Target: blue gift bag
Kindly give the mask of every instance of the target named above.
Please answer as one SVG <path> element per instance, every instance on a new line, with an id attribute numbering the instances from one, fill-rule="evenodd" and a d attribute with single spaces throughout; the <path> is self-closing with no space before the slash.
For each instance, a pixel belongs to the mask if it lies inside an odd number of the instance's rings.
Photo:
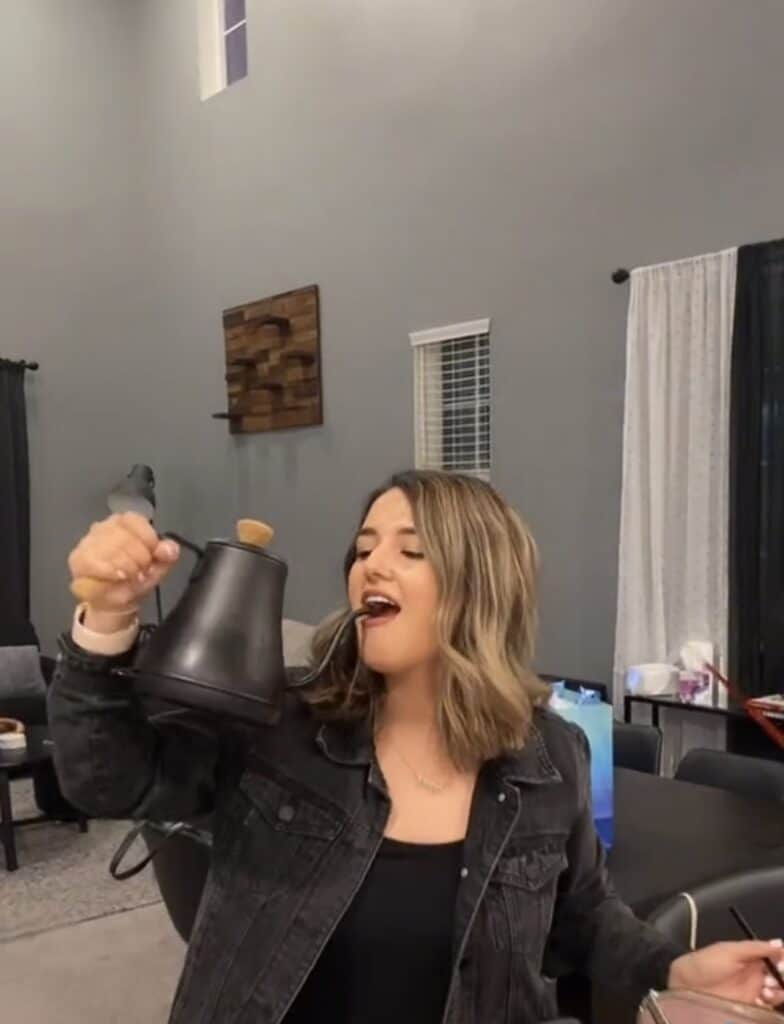
<path id="1" fill-rule="evenodd" d="M 553 685 L 553 697 L 549 708 L 562 717 L 580 727 L 587 736 L 591 752 L 591 775 L 593 816 L 596 829 L 605 847 L 610 850 L 613 842 L 613 709 L 611 705 L 600 701 L 597 692 L 583 690 L 578 692 L 567 689 L 561 682 Z"/>

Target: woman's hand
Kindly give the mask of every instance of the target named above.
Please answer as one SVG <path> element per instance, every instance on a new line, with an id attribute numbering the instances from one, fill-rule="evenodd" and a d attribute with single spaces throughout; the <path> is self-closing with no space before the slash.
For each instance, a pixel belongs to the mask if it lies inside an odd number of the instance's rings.
<path id="1" fill-rule="evenodd" d="M 84 625 L 102 632 L 112 630 L 123 616 L 132 615 L 146 595 L 152 591 L 165 577 L 180 557 L 179 545 L 171 540 L 161 540 L 149 522 L 136 513 L 123 513 L 113 515 L 93 525 L 69 555 L 68 564 L 73 579 L 88 577 L 101 581 L 105 584 L 96 597 L 90 601 Z"/>
<path id="2" fill-rule="evenodd" d="M 702 992 L 738 1002 L 776 1007 L 784 1004 L 784 991 L 771 975 L 764 961 L 767 956 L 780 970 L 784 972 L 784 951 L 781 939 L 768 942 L 754 941 L 718 943 L 678 958 L 671 964 L 668 987 L 674 989 L 687 989 Z"/>

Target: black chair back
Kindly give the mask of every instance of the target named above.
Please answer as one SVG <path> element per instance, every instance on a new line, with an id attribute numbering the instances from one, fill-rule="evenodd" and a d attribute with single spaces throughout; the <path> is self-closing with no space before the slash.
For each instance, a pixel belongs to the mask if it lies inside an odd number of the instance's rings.
<path id="1" fill-rule="evenodd" d="M 660 729 L 650 725 L 614 722 L 613 727 L 613 762 L 615 766 L 657 775 L 660 771 L 662 743 L 662 735 Z"/>
<path id="2" fill-rule="evenodd" d="M 676 779 L 732 791 L 752 798 L 784 801 L 784 763 L 701 748 L 697 748 L 688 752 L 682 759 L 675 774 Z"/>
<path id="3" fill-rule="evenodd" d="M 782 893 L 784 889 L 784 865 L 741 872 L 692 888 L 689 892 L 697 908 L 695 947 L 699 948 L 720 941 L 737 941 L 745 938 L 728 909 L 732 905 L 737 906 L 757 934 L 766 939 L 780 936 L 782 929 Z M 681 895 L 669 900 L 651 914 L 648 921 L 673 941 L 685 947 L 690 947 L 692 914 L 689 902 Z"/>

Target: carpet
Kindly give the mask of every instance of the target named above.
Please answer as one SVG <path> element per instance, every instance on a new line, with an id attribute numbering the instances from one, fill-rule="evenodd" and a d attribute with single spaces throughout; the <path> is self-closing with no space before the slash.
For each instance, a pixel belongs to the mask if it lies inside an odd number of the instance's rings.
<path id="1" fill-rule="evenodd" d="M 90 819 L 88 833 L 82 834 L 75 823 L 42 822 L 15 830 L 19 871 L 7 872 L 0 852 L 0 942 L 46 930 L 160 902 L 161 898 L 151 865 L 147 865 L 140 873 L 124 881 L 116 881 L 108 871 L 109 860 L 132 824 L 127 821 Z M 19 779 L 10 783 L 14 817 L 21 818 L 37 815 L 31 779 Z M 130 866 L 146 853 L 146 845 L 138 839 L 125 856 L 123 867 Z"/>

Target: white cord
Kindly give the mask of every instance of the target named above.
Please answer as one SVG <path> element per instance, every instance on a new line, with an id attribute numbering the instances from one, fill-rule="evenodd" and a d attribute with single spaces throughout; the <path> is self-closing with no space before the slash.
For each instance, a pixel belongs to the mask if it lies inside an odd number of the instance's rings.
<path id="1" fill-rule="evenodd" d="M 696 949 L 697 943 L 698 919 L 699 913 L 697 905 L 690 893 L 684 892 L 679 895 L 686 900 L 689 907 L 689 920 L 690 924 L 689 931 L 689 948 L 693 951 Z"/>

